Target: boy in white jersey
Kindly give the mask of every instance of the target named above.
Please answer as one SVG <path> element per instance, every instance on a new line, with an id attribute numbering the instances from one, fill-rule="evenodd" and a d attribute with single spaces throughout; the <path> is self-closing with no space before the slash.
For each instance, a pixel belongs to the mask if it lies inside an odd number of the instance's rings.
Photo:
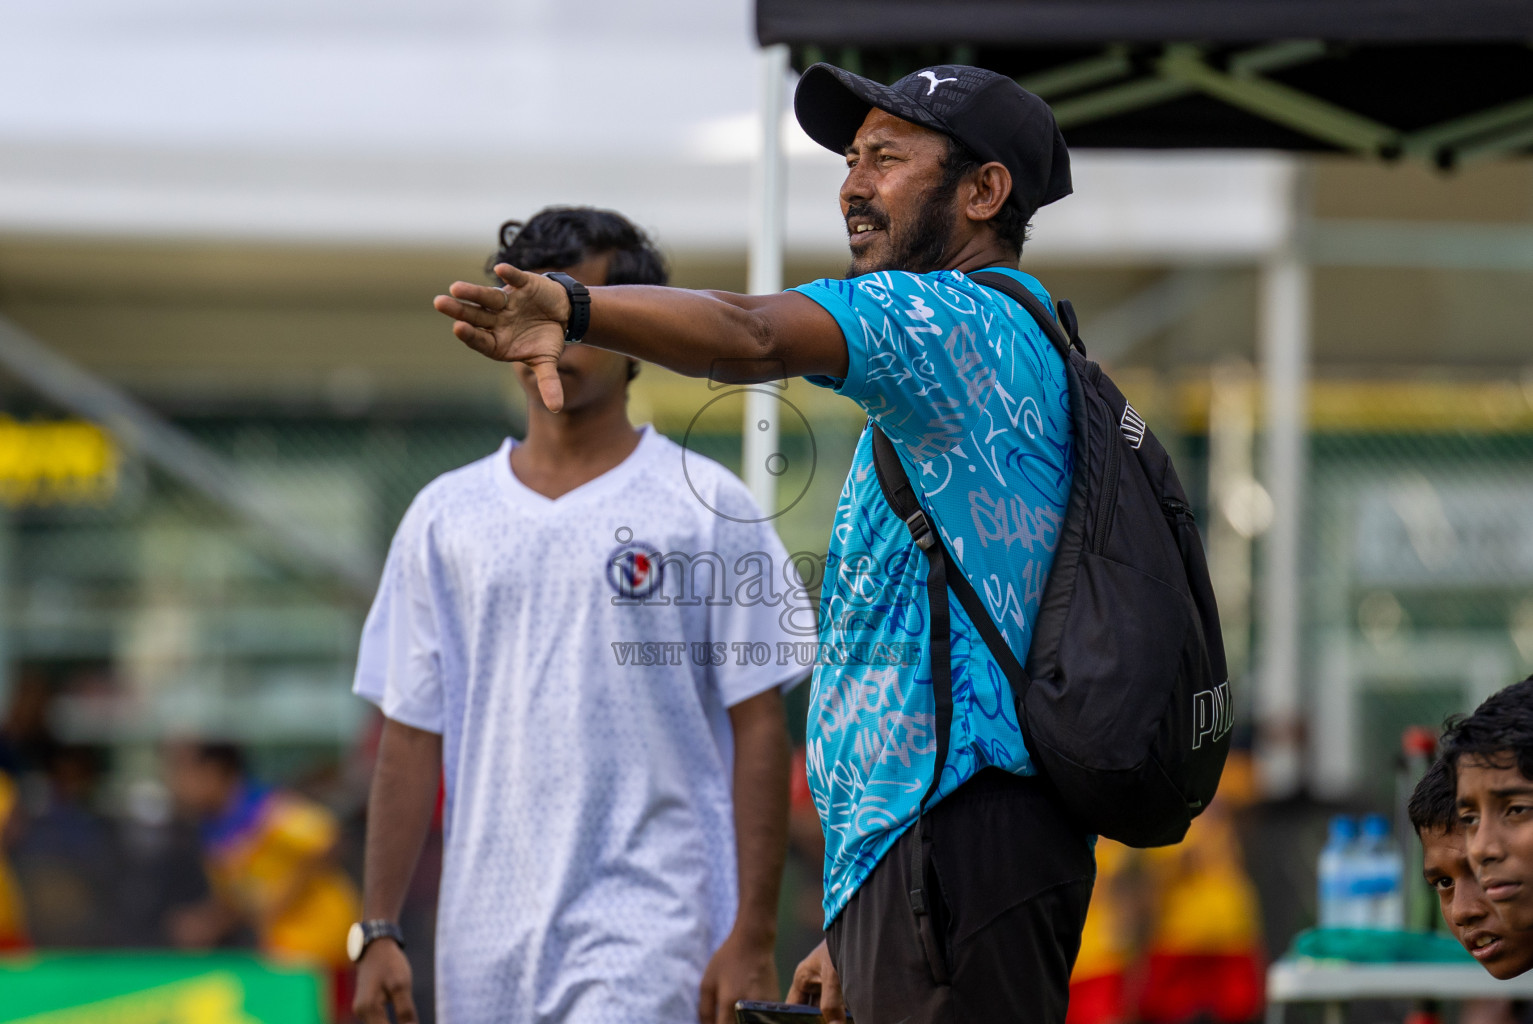
<path id="1" fill-rule="evenodd" d="M 442 1024 L 728 1021 L 736 999 L 775 999 L 780 992 L 772 958 L 778 888 L 786 843 L 788 752 L 781 689 L 804 673 L 797 665 L 738 656 L 743 647 L 792 641 L 792 599 L 804 600 L 779 540 L 740 482 L 717 464 L 689 455 L 650 428 L 633 428 L 625 404 L 635 360 L 576 345 L 558 361 L 566 402 L 558 414 L 543 406 L 531 371 L 517 368 L 529 405 L 527 440 L 440 478 L 420 493 L 399 527 L 362 639 L 355 688 L 387 715 L 369 807 L 363 916 L 351 943 L 359 964 L 356 1011 L 366 1024 L 417 1020 L 396 918 L 444 776 L 446 841 L 437 932 L 437 1010 Z M 506 224 L 495 259 L 567 274 L 584 285 L 664 283 L 664 265 L 645 237 L 616 213 L 552 207 L 523 225 Z M 756 574 L 737 590 L 729 572 Z M 762 589 L 764 566 L 777 578 Z"/>

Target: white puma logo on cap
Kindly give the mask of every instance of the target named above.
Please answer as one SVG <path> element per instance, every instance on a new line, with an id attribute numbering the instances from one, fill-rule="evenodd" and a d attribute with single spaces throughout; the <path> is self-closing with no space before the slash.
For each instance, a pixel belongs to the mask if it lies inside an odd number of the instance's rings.
<path id="1" fill-rule="evenodd" d="M 937 86 L 944 83 L 957 81 L 957 77 L 945 78 L 938 78 L 936 73 L 928 70 L 919 72 L 917 77 L 922 77 L 928 79 L 930 83 L 927 95 L 929 96 L 934 93 Z"/>

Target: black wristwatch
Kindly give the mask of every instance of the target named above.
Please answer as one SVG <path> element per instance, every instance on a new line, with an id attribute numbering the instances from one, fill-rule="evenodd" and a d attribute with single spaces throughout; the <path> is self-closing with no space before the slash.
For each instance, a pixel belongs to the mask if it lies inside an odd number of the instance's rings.
<path id="1" fill-rule="evenodd" d="M 590 297 L 588 288 L 569 275 L 555 270 L 544 275 L 565 287 L 570 303 L 570 312 L 566 327 L 564 341 L 571 344 L 581 342 L 588 328 L 590 320 Z"/>
<path id="2" fill-rule="evenodd" d="M 355 963 L 360 960 L 370 944 L 379 938 L 392 938 L 401 949 L 406 948 L 402 932 L 398 925 L 391 921 L 378 919 L 359 922 L 352 924 L 347 934 L 347 953 L 350 960 Z"/>

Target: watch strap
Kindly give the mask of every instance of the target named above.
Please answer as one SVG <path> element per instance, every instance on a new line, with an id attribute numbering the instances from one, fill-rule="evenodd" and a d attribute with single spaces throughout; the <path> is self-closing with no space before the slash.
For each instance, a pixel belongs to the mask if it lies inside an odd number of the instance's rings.
<path id="1" fill-rule="evenodd" d="M 564 334 L 564 341 L 571 344 L 581 342 L 588 328 L 590 320 L 590 295 L 587 287 L 566 273 L 555 271 L 544 275 L 565 287 L 570 304 L 570 311 Z"/>
<path id="2" fill-rule="evenodd" d="M 401 928 L 395 922 L 384 919 L 374 919 L 360 922 L 354 926 L 360 933 L 360 941 L 355 947 L 352 958 L 354 961 L 360 959 L 370 945 L 375 941 L 382 938 L 390 938 L 403 950 L 406 946 Z"/>

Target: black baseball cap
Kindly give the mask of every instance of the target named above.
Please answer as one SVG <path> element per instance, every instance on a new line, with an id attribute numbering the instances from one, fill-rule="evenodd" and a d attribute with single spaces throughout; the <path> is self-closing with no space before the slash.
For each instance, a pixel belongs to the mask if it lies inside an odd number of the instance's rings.
<path id="1" fill-rule="evenodd" d="M 1034 210 L 1072 193 L 1068 150 L 1048 105 L 1009 77 L 978 67 L 955 65 L 935 66 L 911 73 L 889 87 L 823 62 L 806 69 L 795 92 L 794 109 L 798 122 L 812 140 L 839 154 L 845 152 L 872 107 L 957 139 L 985 161 L 996 161 L 1008 168 L 1013 180 L 1012 201 L 1030 217 Z"/>

